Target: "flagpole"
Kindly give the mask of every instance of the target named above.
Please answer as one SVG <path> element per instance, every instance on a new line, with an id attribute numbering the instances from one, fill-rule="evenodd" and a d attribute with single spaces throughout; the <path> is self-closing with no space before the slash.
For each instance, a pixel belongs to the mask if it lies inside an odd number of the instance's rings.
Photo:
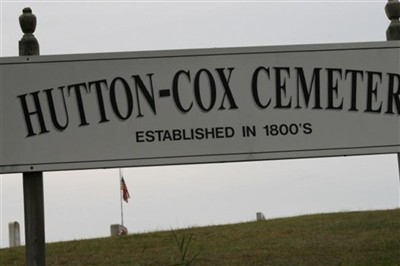
<path id="1" fill-rule="evenodd" d="M 121 225 L 124 226 L 123 217 L 123 193 L 121 188 L 122 180 L 122 171 L 120 167 L 119 170 L 119 177 L 120 177 L 119 179 L 120 183 L 119 181 L 120 196 L 120 200 L 121 216 Z"/>

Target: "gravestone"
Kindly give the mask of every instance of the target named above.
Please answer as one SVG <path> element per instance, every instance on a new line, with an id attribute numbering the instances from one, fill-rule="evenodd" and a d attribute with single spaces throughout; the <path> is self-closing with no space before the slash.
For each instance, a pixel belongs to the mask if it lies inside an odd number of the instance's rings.
<path id="1" fill-rule="evenodd" d="M 256 215 L 257 221 L 264 221 L 265 219 L 265 217 L 263 213 L 261 212 L 257 212 Z"/>
<path id="2" fill-rule="evenodd" d="M 112 237 L 115 236 L 121 236 L 126 235 L 128 234 L 128 230 L 125 226 L 118 224 L 114 224 L 110 226 L 111 235 Z"/>
<path id="3" fill-rule="evenodd" d="M 12 247 L 16 247 L 21 245 L 20 238 L 20 228 L 19 223 L 15 221 L 16 222 L 10 222 L 9 225 L 9 246 Z"/>

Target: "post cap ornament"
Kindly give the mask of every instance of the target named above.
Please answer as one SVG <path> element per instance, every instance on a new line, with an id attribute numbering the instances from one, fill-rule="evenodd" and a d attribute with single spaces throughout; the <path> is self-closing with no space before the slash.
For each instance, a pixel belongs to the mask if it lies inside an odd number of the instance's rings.
<path id="1" fill-rule="evenodd" d="M 400 4 L 399 0 L 388 0 L 388 1 L 385 7 L 386 14 L 388 18 L 391 22 L 386 32 L 387 39 L 388 41 L 393 40 L 400 40 L 400 20 L 399 22 L 400 14 Z"/>
<path id="2" fill-rule="evenodd" d="M 19 42 L 19 55 L 21 56 L 34 55 L 39 55 L 39 44 L 36 38 L 33 34 L 36 28 L 37 21 L 36 17 L 32 12 L 31 8 L 27 7 L 23 9 L 23 13 L 24 14 L 20 15 L 19 20 L 20 26 L 24 34 L 22 38 Z"/>

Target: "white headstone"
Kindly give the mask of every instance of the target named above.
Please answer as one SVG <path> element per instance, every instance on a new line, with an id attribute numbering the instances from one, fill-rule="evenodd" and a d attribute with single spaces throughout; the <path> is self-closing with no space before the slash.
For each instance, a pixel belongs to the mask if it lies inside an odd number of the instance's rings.
<path id="1" fill-rule="evenodd" d="M 126 235 L 128 234 L 128 230 L 125 226 L 118 224 L 114 224 L 110 226 L 111 236 L 121 236 Z"/>
<path id="2" fill-rule="evenodd" d="M 12 247 L 16 247 L 21 245 L 20 240 L 20 228 L 19 223 L 15 221 L 16 222 L 10 222 L 9 225 L 9 246 Z"/>

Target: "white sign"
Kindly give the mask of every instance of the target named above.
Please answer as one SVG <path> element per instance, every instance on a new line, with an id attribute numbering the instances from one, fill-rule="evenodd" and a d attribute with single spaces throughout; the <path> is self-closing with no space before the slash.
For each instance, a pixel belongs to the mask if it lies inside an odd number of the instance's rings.
<path id="1" fill-rule="evenodd" d="M 258 160 L 387 153 L 400 152 L 400 42 L 391 42 L 218 49 L 50 56 L 1 58 L 0 131 L 0 173 L 156 165 Z"/>

